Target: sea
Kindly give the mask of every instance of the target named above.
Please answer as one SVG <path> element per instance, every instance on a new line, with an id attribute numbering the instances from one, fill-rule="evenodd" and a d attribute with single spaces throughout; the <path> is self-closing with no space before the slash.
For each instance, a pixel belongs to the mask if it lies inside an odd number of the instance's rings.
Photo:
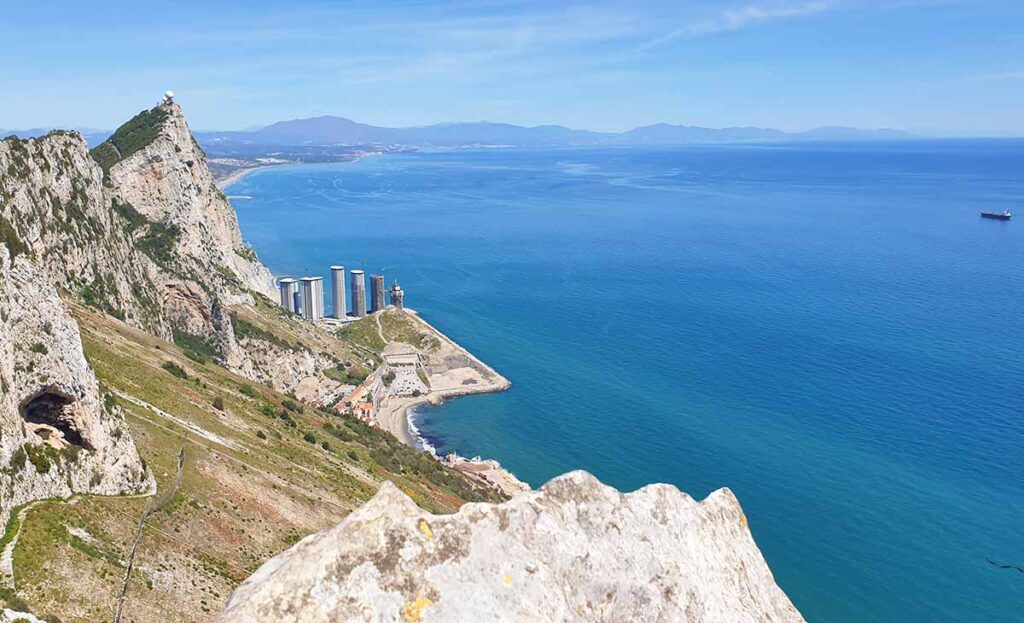
<path id="1" fill-rule="evenodd" d="M 230 188 L 244 235 L 275 274 L 325 276 L 334 263 L 381 273 L 405 288 L 407 304 L 513 382 L 507 392 L 458 399 L 414 413 L 417 428 L 440 451 L 494 458 L 535 487 L 569 470 L 584 469 L 625 492 L 653 482 L 669 482 L 699 500 L 721 486 L 735 492 L 778 583 L 812 623 L 1024 621 L 1024 572 L 996 565 L 1024 565 L 1024 140 L 939 140 L 927 141 L 598 148 L 488 149 L 395 153 L 349 163 L 285 166 L 256 171 Z M 1019 223 L 981 219 L 978 211 L 1020 208 Z"/>

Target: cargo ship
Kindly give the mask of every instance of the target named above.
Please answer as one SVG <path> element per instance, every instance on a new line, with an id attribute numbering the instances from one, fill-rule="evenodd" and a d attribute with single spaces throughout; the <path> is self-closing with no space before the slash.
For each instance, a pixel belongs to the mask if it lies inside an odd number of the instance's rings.
<path id="1" fill-rule="evenodd" d="M 990 212 L 982 211 L 980 214 L 982 218 L 986 218 L 1000 220 L 1009 221 L 1012 217 L 1011 210 L 1007 209 L 1000 213 L 998 212 Z"/>

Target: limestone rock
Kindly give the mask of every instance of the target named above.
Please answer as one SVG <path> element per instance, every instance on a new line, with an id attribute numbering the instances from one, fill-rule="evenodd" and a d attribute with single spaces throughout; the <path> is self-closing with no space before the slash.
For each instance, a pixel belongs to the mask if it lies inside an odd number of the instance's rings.
<path id="1" fill-rule="evenodd" d="M 111 495 L 146 492 L 154 485 L 142 462 L 119 408 L 114 404 L 104 404 L 97 380 L 85 358 L 78 326 L 68 313 L 45 272 L 40 270 L 23 254 L 12 260 L 5 245 L 0 246 L 0 433 L 0 523 L 6 522 L 12 508 L 35 499 L 67 497 L 79 491 Z"/>
<path id="2" fill-rule="evenodd" d="M 79 133 L 56 131 L 38 139 L 22 140 L 13 137 L 0 141 L 0 240 L 8 241 L 12 251 L 29 255 L 51 282 L 89 305 L 169 341 L 176 330 L 202 339 L 216 349 L 224 366 L 240 374 L 283 391 L 293 391 L 304 378 L 322 378 L 322 370 L 337 365 L 335 358 L 307 347 L 284 348 L 260 339 L 237 340 L 227 310 L 236 306 L 256 307 L 254 296 L 278 297 L 269 271 L 243 241 L 234 209 L 213 181 L 204 152 L 195 141 L 179 105 L 168 102 L 141 113 L 118 129 L 112 137 L 90 152 Z M 312 341 L 330 340 L 324 333 Z"/>
<path id="3" fill-rule="evenodd" d="M 17 252 L 13 245 L 24 247 L 24 253 L 33 255 L 36 263 L 56 285 L 80 297 L 88 303 L 158 336 L 169 338 L 171 334 L 169 323 L 158 303 L 155 282 L 155 267 L 136 247 L 126 223 L 111 207 L 109 191 L 103 184 L 103 172 L 90 155 L 83 138 L 76 132 L 53 132 L 39 139 L 22 140 L 12 137 L 0 141 L 0 228 L 6 228 L 10 251 Z"/>
<path id="4" fill-rule="evenodd" d="M 174 102 L 162 104 L 151 112 L 158 114 L 158 134 L 147 144 L 110 167 L 109 174 L 115 196 L 121 201 L 129 204 L 149 219 L 177 229 L 181 237 L 175 249 L 184 272 L 201 283 L 214 285 L 211 289 L 219 293 L 235 278 L 243 290 L 251 290 L 273 299 L 276 295 L 271 274 L 259 261 L 252 249 L 244 244 L 239 228 L 236 213 L 227 199 L 216 187 L 203 152 L 194 139 L 180 106 Z"/>
<path id="5" fill-rule="evenodd" d="M 670 485 L 652 485 L 624 495 L 580 471 L 556 478 L 537 491 L 521 494 L 502 504 L 465 504 L 457 514 L 440 516 L 424 512 L 392 484 L 386 483 L 374 498 L 335 527 L 308 537 L 268 562 L 234 591 L 221 618 L 225 623 L 363 621 L 689 621 L 733 623 L 798 622 L 804 620 L 779 587 L 752 538 L 743 510 L 729 489 L 718 490 L 699 503 Z"/>
<path id="6" fill-rule="evenodd" d="M 234 359 L 229 362 L 229 367 L 240 374 L 282 392 L 295 392 L 301 383 L 309 378 L 323 382 L 323 370 L 337 365 L 337 360 L 322 353 L 299 347 L 285 348 L 262 339 L 252 338 L 237 339 L 237 348 L 234 352 Z"/>

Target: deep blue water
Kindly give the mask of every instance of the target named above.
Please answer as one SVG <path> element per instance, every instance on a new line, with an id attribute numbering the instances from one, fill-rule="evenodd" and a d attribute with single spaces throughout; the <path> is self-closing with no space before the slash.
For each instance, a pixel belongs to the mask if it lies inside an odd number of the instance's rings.
<path id="1" fill-rule="evenodd" d="M 535 486 L 566 470 L 584 468 L 624 491 L 655 481 L 671 482 L 699 499 L 722 485 L 732 488 L 746 509 L 753 532 L 779 582 L 810 622 L 1004 622 L 1024 620 L 1024 574 L 993 568 L 985 558 L 1024 565 L 1024 224 L 981 220 L 977 211 L 1019 206 L 1024 222 L 1024 141 L 950 141 L 889 144 L 466 151 L 393 155 L 348 164 L 289 167 L 256 172 L 230 189 L 240 216 L 243 232 L 275 273 L 323 273 L 336 261 L 399 278 L 410 305 L 514 381 L 507 393 L 460 399 L 420 413 L 419 427 L 442 449 L 494 457 Z"/>

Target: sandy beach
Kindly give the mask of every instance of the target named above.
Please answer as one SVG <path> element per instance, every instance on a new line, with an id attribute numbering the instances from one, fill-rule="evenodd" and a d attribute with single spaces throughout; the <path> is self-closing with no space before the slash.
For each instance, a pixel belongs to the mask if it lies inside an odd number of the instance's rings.
<path id="1" fill-rule="evenodd" d="M 215 182 L 218 189 L 222 191 L 222 192 L 232 185 L 236 183 L 247 175 L 257 170 L 267 168 L 273 165 L 269 165 L 265 166 L 261 166 L 239 169 L 228 176 Z"/>
<path id="2" fill-rule="evenodd" d="M 424 396 L 403 398 L 390 397 L 378 414 L 380 425 L 408 445 L 419 448 L 417 436 L 410 427 L 408 416 L 410 409 L 423 404 L 440 404 L 448 398 L 501 391 L 508 389 L 511 385 L 509 381 L 493 369 L 421 317 L 415 311 L 406 309 L 405 313 L 426 331 L 436 336 L 442 343 L 441 349 L 445 354 L 457 353 L 470 362 L 472 366 L 460 367 L 430 374 L 430 393 Z"/>
<path id="3" fill-rule="evenodd" d="M 389 432 L 405 444 L 415 448 L 419 447 L 416 437 L 410 428 L 408 420 L 409 411 L 414 407 L 429 403 L 427 397 L 412 397 L 406 398 L 393 396 L 388 398 L 378 413 L 378 420 L 381 427 Z"/>

